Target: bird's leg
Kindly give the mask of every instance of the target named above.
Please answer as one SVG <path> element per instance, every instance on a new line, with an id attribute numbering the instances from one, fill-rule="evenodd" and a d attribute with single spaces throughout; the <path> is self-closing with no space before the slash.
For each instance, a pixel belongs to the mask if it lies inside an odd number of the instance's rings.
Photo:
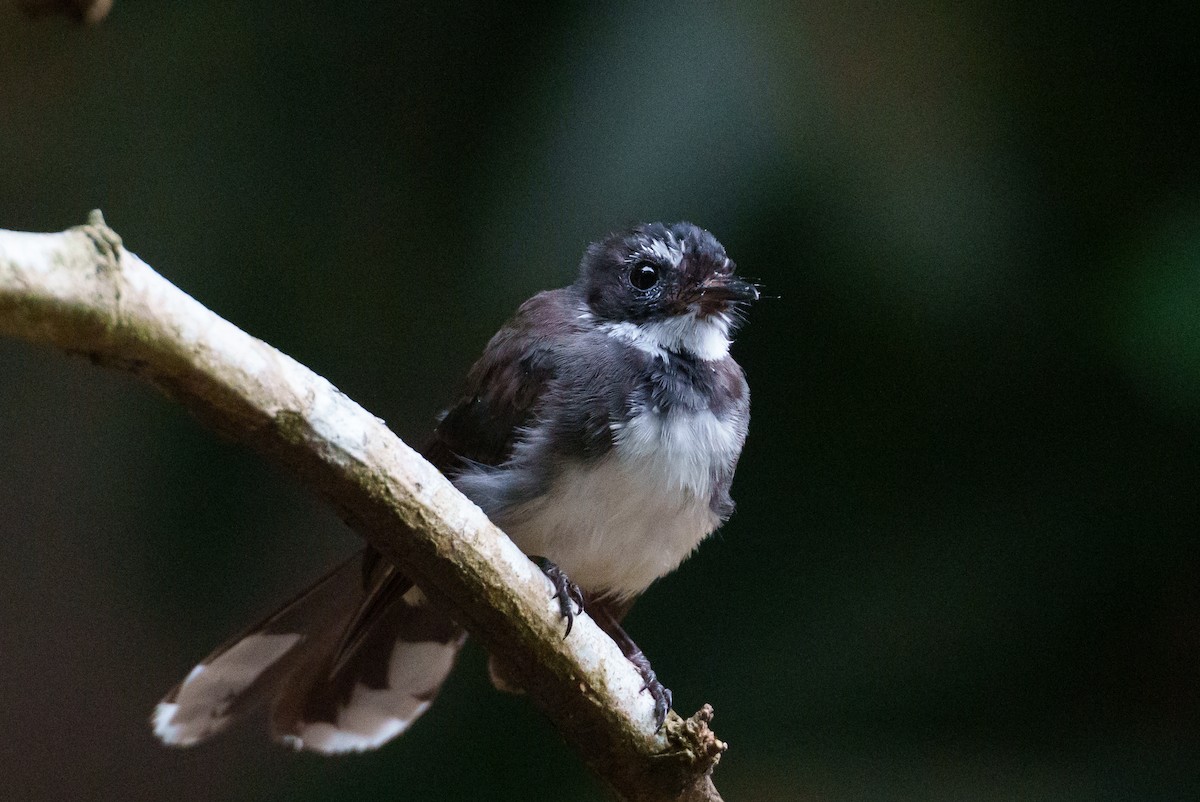
<path id="1" fill-rule="evenodd" d="M 628 608 L 615 615 L 613 609 L 602 601 L 590 599 L 586 609 L 595 622 L 614 640 L 625 656 L 640 674 L 644 682 L 642 690 L 649 692 L 654 702 L 656 729 L 661 729 L 672 706 L 672 692 L 658 680 L 647 657 L 620 625 L 618 616 L 623 614 Z"/>
<path id="2" fill-rule="evenodd" d="M 557 564 L 544 557 L 531 557 L 534 561 L 553 584 L 556 591 L 553 597 L 558 600 L 561 613 L 567 622 L 564 639 L 570 634 L 575 616 L 584 610 L 584 598 L 582 590 L 575 584 Z"/>

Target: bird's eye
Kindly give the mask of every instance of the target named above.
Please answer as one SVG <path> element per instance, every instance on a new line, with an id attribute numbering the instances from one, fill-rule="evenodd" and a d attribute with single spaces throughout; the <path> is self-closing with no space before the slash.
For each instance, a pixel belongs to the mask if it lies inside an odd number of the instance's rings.
<path id="1" fill-rule="evenodd" d="M 631 285 L 638 290 L 643 291 L 647 291 L 657 284 L 659 280 L 659 271 L 656 266 L 648 262 L 639 262 L 632 267 L 629 273 L 629 280 Z"/>

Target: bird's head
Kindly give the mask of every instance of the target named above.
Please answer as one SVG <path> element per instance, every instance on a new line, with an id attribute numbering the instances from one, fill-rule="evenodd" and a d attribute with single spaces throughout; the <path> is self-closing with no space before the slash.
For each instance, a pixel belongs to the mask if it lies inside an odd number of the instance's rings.
<path id="1" fill-rule="evenodd" d="M 579 281 L 589 313 L 611 333 L 659 356 L 663 352 L 687 352 L 705 359 L 719 359 L 728 352 L 729 336 L 745 306 L 759 298 L 758 286 L 735 276 L 735 266 L 713 234 L 690 223 L 682 222 L 669 225 L 658 223 L 640 225 L 589 246 L 582 260 Z"/>

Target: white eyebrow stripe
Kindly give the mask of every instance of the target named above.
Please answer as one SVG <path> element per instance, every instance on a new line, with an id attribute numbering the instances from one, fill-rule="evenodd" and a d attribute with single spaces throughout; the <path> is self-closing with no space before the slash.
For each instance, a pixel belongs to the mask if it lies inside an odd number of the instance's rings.
<path id="1" fill-rule="evenodd" d="M 645 255 L 650 257 L 659 259 L 669 263 L 673 266 L 678 266 L 682 259 L 682 252 L 673 248 L 668 244 L 659 239 L 653 239 L 641 248 L 640 252 Z"/>

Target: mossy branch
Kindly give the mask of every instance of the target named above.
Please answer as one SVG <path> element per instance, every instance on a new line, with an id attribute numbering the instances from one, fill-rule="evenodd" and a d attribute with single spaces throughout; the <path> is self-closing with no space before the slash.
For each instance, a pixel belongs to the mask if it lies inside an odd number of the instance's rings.
<path id="1" fill-rule="evenodd" d="M 357 533 L 402 568 L 433 599 L 495 655 L 599 777 L 623 800 L 720 800 L 709 775 L 725 747 L 710 731 L 711 707 L 685 721 L 672 711 L 663 732 L 655 732 L 651 699 L 641 691 L 641 678 L 612 642 L 588 617 L 580 616 L 566 640 L 550 583 L 520 550 L 434 468 L 372 416 L 320 376 L 206 309 L 124 248 L 119 238 L 94 211 L 87 224 L 54 235 L 0 231 L 0 334 L 51 345 L 144 378 L 219 432 L 249 445 L 330 504 Z"/>

